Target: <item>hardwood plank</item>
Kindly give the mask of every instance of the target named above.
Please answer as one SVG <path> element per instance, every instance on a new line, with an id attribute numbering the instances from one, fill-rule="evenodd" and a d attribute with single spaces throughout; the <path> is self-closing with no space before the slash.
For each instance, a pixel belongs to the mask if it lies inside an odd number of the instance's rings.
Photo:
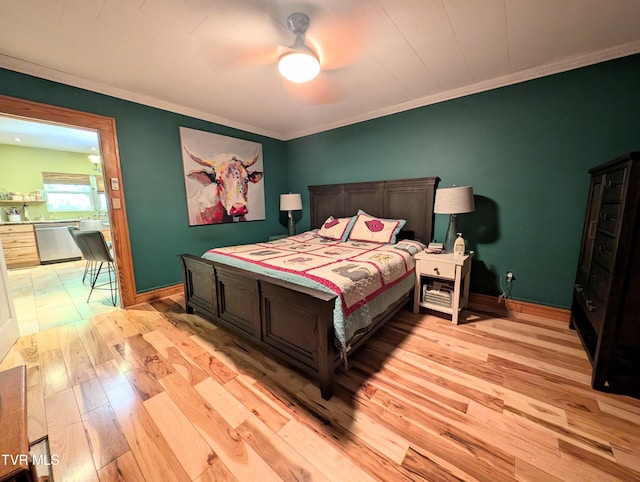
<path id="1" fill-rule="evenodd" d="M 283 480 L 293 482 L 301 480 L 327 481 L 331 480 L 326 477 L 312 465 L 301 455 L 281 438 L 274 433 L 255 416 L 251 416 L 238 427 L 238 433 Z"/>
<path id="2" fill-rule="evenodd" d="M 602 413 L 606 413 L 611 415 L 619 419 L 621 419 L 636 425 L 640 427 L 640 414 L 633 411 L 633 407 L 626 406 L 626 407 L 621 406 L 615 403 L 611 403 L 607 400 L 598 400 L 598 405 Z"/>
<path id="3" fill-rule="evenodd" d="M 57 333 L 60 344 L 61 350 L 68 372 L 70 381 L 72 385 L 77 385 L 87 380 L 96 376 L 93 367 L 76 330 L 73 325 L 60 326 Z"/>
<path id="4" fill-rule="evenodd" d="M 37 334 L 32 334 L 19 338 L 16 342 L 14 356 L 14 366 L 21 365 L 26 365 L 27 369 L 39 364 L 39 352 L 37 342 Z"/>
<path id="5" fill-rule="evenodd" d="M 223 329 L 219 329 L 209 334 L 205 340 L 198 337 L 194 337 L 197 342 L 204 342 L 203 345 L 212 345 L 222 352 L 236 356 L 248 363 L 276 381 L 294 392 L 299 390 L 308 383 L 307 379 L 298 373 L 281 364 L 274 362 L 274 360 L 247 342 L 240 339 Z"/>
<path id="6" fill-rule="evenodd" d="M 172 366 L 174 370 L 181 374 L 185 379 L 189 381 L 191 385 L 195 385 L 205 380 L 209 376 L 199 366 L 177 348 L 174 343 L 165 336 L 160 330 L 156 329 L 145 334 L 143 338 L 152 345 L 157 352 L 165 359 L 168 364 Z"/>
<path id="7" fill-rule="evenodd" d="M 165 391 L 143 402 L 145 407 L 172 449 L 187 474 L 192 480 L 204 472 L 218 457 L 181 410 L 173 401 Z"/>
<path id="8" fill-rule="evenodd" d="M 503 405 L 502 398 L 478 389 L 466 383 L 461 383 L 457 374 L 454 379 L 442 375 L 441 370 L 426 370 L 423 362 L 412 364 L 408 355 L 399 360 L 393 358 L 384 362 L 384 368 L 369 364 L 370 355 L 374 350 L 374 346 L 370 350 L 366 350 L 356 356 L 352 365 L 364 371 L 363 376 L 365 375 L 374 388 L 381 383 L 390 386 L 394 386 L 396 390 L 401 389 L 410 397 L 414 398 L 419 393 L 424 403 L 433 404 L 434 400 L 437 404 L 450 407 L 462 412 L 466 411 L 469 401 L 475 401 L 497 411 L 502 411 Z M 416 390 L 418 384 L 422 387 Z M 410 377 L 402 376 L 406 374 Z"/>
<path id="9" fill-rule="evenodd" d="M 401 431 L 414 449 L 432 459 L 436 457 L 464 471 L 473 477 L 483 480 L 512 480 L 514 476 L 514 457 L 466 433 L 462 430 L 455 429 L 445 422 L 439 420 L 435 417 L 430 417 L 413 409 L 406 408 L 378 390 L 373 398 L 378 402 L 370 405 L 371 412 L 379 417 L 380 421 L 390 427 L 395 427 Z"/>
<path id="10" fill-rule="evenodd" d="M 149 480 L 190 481 L 189 477 L 184 470 L 162 434 L 133 390 L 128 384 L 120 384 L 106 392 L 107 396 L 124 435 L 144 477 Z"/>
<path id="11" fill-rule="evenodd" d="M 123 339 L 140 334 L 139 328 L 128 318 L 135 313 L 134 308 L 126 311 L 118 311 L 110 312 L 106 315 L 106 319 L 109 324 L 111 334 L 116 336 L 116 343 Z M 108 345 L 113 344 L 103 334 L 103 337 Z"/>
<path id="12" fill-rule="evenodd" d="M 28 437 L 30 442 L 34 442 L 41 439 L 47 435 L 47 425 L 45 413 L 44 396 L 41 375 L 41 370 L 39 365 L 35 365 L 27 368 L 27 421 Z"/>
<path id="13" fill-rule="evenodd" d="M 47 330 L 41 331 L 36 334 L 36 341 L 39 353 L 41 354 L 48 351 L 57 349 L 61 348 L 58 340 L 56 328 L 52 328 Z"/>
<path id="14" fill-rule="evenodd" d="M 73 388 L 76 400 L 81 414 L 84 414 L 93 410 L 98 407 L 107 403 L 107 399 L 102 384 L 98 378 L 94 377 L 75 386 Z"/>
<path id="15" fill-rule="evenodd" d="M 495 338 L 502 338 L 506 339 L 510 342 L 515 340 L 525 343 L 534 347 L 544 348 L 574 356 L 580 359 L 582 365 L 586 356 L 584 350 L 580 344 L 576 344 L 574 339 L 572 343 L 563 343 L 555 342 L 551 336 L 549 341 L 546 337 L 542 338 L 538 336 L 532 336 L 531 332 L 524 332 L 513 330 L 506 331 L 502 328 L 484 323 L 477 323 L 473 325 L 474 329 L 490 335 L 494 335 Z"/>
<path id="16" fill-rule="evenodd" d="M 82 415 L 82 420 L 89 443 L 95 467 L 99 469 L 111 463 L 129 451 L 129 447 L 114 413 L 109 403 L 106 403 Z"/>
<path id="17" fill-rule="evenodd" d="M 517 481 L 529 481 L 533 482 L 537 481 L 554 482 L 560 482 L 562 479 L 541 470 L 535 466 L 527 463 L 517 458 L 516 457 L 515 468 L 515 473 Z"/>
<path id="18" fill-rule="evenodd" d="M 111 360 L 96 366 L 95 369 L 97 375 L 105 391 L 109 390 L 117 386 L 128 382 L 124 374 L 120 369 L 117 363 L 113 358 Z"/>
<path id="19" fill-rule="evenodd" d="M 236 428 L 243 422 L 252 415 L 252 412 L 245 407 L 242 403 L 231 394 L 221 385 L 210 377 L 205 380 L 194 387 L 198 392 L 211 406 L 215 407 L 216 411 L 220 414 L 231 427 Z"/>
<path id="20" fill-rule="evenodd" d="M 69 389 L 52 395 L 45 399 L 45 407 L 47 415 L 47 426 L 51 455 L 56 456 L 60 463 L 52 465 L 54 479 L 68 481 L 97 481 L 98 479 L 94 466 L 91 453 L 72 390 Z"/>
<path id="21" fill-rule="evenodd" d="M 253 383 L 266 375 L 263 372 L 231 350 L 226 350 L 223 344 L 220 349 L 208 339 L 195 334 L 189 339 L 199 346 L 202 351 L 193 358 L 205 372 L 221 383 L 225 383 L 236 376 L 241 376 L 247 379 L 248 382 Z"/>
<path id="22" fill-rule="evenodd" d="M 91 321 L 93 325 L 107 346 L 111 346 L 124 343 L 124 338 L 123 331 L 112 321 L 117 317 L 123 317 L 122 312 L 117 311 L 93 317 Z M 135 332 L 130 332 L 127 336 L 135 334 Z"/>
<path id="23" fill-rule="evenodd" d="M 194 481 L 196 482 L 236 482 L 237 480 L 229 470 L 220 459 L 216 459 L 212 465 L 202 474 Z"/>
<path id="24" fill-rule="evenodd" d="M 135 459 L 135 457 L 131 451 L 127 451 L 127 452 L 115 460 L 98 471 L 100 482 L 146 482 Z"/>
<path id="25" fill-rule="evenodd" d="M 583 464 L 583 469 L 586 473 L 588 468 L 593 468 L 594 477 L 603 479 L 606 476 L 612 476 L 621 480 L 640 480 L 640 472 L 620 465 L 604 457 L 599 456 L 561 439 L 559 442 L 559 447 L 562 455 L 577 459 Z"/>
<path id="26" fill-rule="evenodd" d="M 68 377 L 67 370 L 61 350 L 57 348 L 39 354 L 40 360 L 43 393 L 45 399 L 67 390 L 71 389 L 71 384 Z"/>
<path id="27" fill-rule="evenodd" d="M 137 395 L 140 400 L 144 401 L 158 394 L 162 393 L 163 389 L 154 376 L 144 367 L 139 367 L 125 373 L 125 375 L 130 384 L 136 392 Z"/>
<path id="28" fill-rule="evenodd" d="M 429 457 L 416 451 L 410 447 L 401 465 L 406 468 L 421 479 L 435 482 L 439 481 L 446 482 L 463 481 L 464 479 L 457 476 L 450 472 L 435 461 L 430 459 Z"/>
<path id="29" fill-rule="evenodd" d="M 95 367 L 113 359 L 113 355 L 102 337 L 95 326 L 90 322 L 82 322 L 75 325 L 82 343 L 93 366 Z"/>
<path id="30" fill-rule="evenodd" d="M 455 326 L 442 317 L 403 310 L 351 357 L 349 370 L 338 370 L 333 399 L 325 402 L 309 379 L 199 316 L 184 313 L 182 295 L 96 316 L 90 320 L 20 338 L 0 367 L 27 364 L 29 434 L 32 439 L 53 429 L 51 453 L 61 459 L 56 480 L 99 478 L 103 480 L 276 480 L 317 479 L 399 481 L 436 480 L 565 480 L 635 480 L 640 474 L 640 399 L 595 391 L 589 386 L 590 370 L 577 335 L 564 324 L 542 319 L 503 319 L 470 313 L 467 324 Z M 114 423 L 122 430 L 114 449 L 109 441 Z M 83 379 L 91 366 L 96 375 L 73 385 L 69 377 Z M 75 356 L 78 338 L 86 356 Z M 216 454 L 205 462 L 203 452 Z"/>
<path id="31" fill-rule="evenodd" d="M 341 456 L 340 452 L 330 444 L 314 433 L 307 430 L 304 425 L 292 418 L 277 434 L 291 446 L 292 450 L 296 450 L 306 459 L 319 471 L 325 475 L 329 480 L 336 481 L 372 481 L 376 480 L 364 471 L 353 462 Z"/>
<path id="32" fill-rule="evenodd" d="M 329 401 L 322 399 L 319 389 L 315 385 L 309 384 L 298 393 L 297 397 L 311 406 L 329 420 L 334 427 L 341 427 L 349 432 L 349 436 L 361 440 L 378 451 L 397 464 L 401 464 L 410 444 L 402 435 L 371 418 L 361 411 L 356 410 L 338 396 L 334 396 Z"/>
<path id="33" fill-rule="evenodd" d="M 175 373 L 161 379 L 161 383 L 171 398 L 182 410 L 235 477 L 242 481 L 247 480 L 275 481 L 280 479 L 277 475 L 256 453 L 250 446 L 245 443 L 234 429 L 227 424 L 217 411 L 200 396 L 196 390 L 179 375 Z"/>
<path id="34" fill-rule="evenodd" d="M 622 448 L 612 444 L 612 451 L 614 456 L 615 462 L 621 465 L 632 469 L 637 472 L 640 472 L 640 451 L 637 446 L 633 449 Z"/>
<path id="35" fill-rule="evenodd" d="M 268 397 L 263 394 L 251 384 L 240 378 L 236 378 L 225 383 L 224 387 L 228 391 L 246 407 L 268 427 L 274 432 L 276 432 L 285 425 L 292 415 L 281 408 Z"/>
<path id="36" fill-rule="evenodd" d="M 331 421 L 315 410 L 313 404 L 309 404 L 286 391 L 269 378 L 265 378 L 255 387 L 280 406 L 285 407 L 294 419 L 328 443 L 332 445 L 347 458 L 380 482 L 395 481 L 414 481 L 415 477 L 407 470 L 392 461 L 384 454 L 376 450 L 369 445 L 349 435 L 349 431 L 340 426 L 334 425 Z M 338 386 L 334 395 L 354 404 L 353 392 L 344 391 Z M 363 409 L 359 405 L 358 410 Z"/>
<path id="37" fill-rule="evenodd" d="M 143 368 L 153 379 L 157 380 L 165 376 L 174 372 L 174 370 L 149 342 L 148 342 L 139 334 L 125 338 L 125 343 L 130 350 L 126 350 L 126 353 L 130 354 L 130 358 L 134 358 L 138 365 Z"/>

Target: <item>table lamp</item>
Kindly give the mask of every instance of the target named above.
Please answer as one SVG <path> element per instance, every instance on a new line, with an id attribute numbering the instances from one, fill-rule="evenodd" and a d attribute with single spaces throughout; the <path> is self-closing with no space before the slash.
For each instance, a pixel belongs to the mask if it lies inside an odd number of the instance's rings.
<path id="1" fill-rule="evenodd" d="M 472 187 L 468 186 L 459 187 L 443 188 L 436 190 L 436 194 L 434 208 L 434 213 L 439 214 L 450 214 L 449 224 L 444 243 L 444 249 L 446 253 L 452 253 L 455 240 L 457 235 L 456 218 L 458 214 L 466 213 L 475 211 L 475 206 Z"/>
<path id="2" fill-rule="evenodd" d="M 289 236 L 295 235 L 295 227 L 292 216 L 292 210 L 301 210 L 302 206 L 301 195 L 289 193 L 290 194 L 280 194 L 280 211 L 288 211 L 288 232 Z"/>

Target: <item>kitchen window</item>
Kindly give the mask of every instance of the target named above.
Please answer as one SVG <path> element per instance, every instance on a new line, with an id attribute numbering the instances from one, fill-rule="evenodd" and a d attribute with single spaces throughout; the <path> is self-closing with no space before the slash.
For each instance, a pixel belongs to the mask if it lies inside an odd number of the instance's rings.
<path id="1" fill-rule="evenodd" d="M 44 189 L 47 195 L 47 207 L 49 212 L 65 212 L 74 211 L 83 212 L 99 210 L 106 211 L 106 197 L 104 191 L 104 183 L 101 176 L 93 176 L 81 174 L 42 172 Z"/>

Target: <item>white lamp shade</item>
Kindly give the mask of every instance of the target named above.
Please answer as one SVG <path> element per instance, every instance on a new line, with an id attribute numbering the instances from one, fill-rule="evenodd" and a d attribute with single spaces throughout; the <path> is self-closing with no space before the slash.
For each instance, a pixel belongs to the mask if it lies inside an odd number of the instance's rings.
<path id="1" fill-rule="evenodd" d="M 471 212 L 475 211 L 475 206 L 472 187 L 468 186 L 459 187 L 443 188 L 436 190 L 436 194 L 434 208 L 434 213 L 439 214 L 458 214 Z"/>
<path id="2" fill-rule="evenodd" d="M 286 211 L 301 210 L 302 206 L 301 195 L 299 194 L 294 194 L 288 193 L 290 194 L 280 194 L 280 211 Z"/>
<path id="3" fill-rule="evenodd" d="M 295 50 L 283 55 L 280 59 L 278 64 L 278 68 L 283 77 L 295 83 L 303 83 L 311 80 L 317 76 L 320 70 L 320 65 L 318 59 L 312 52 L 303 50 Z"/>

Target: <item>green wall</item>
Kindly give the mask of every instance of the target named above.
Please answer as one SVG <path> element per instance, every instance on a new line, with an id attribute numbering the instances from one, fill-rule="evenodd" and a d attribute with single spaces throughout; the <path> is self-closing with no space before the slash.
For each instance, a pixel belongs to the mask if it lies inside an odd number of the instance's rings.
<path id="1" fill-rule="evenodd" d="M 287 232 L 279 211 L 279 193 L 288 191 L 284 174 L 286 170 L 285 144 L 280 141 L 209 122 L 14 72 L 0 68 L 0 94 L 107 116 L 115 118 L 125 197 L 137 291 L 141 292 L 181 282 L 181 272 L 177 255 L 185 252 L 199 254 L 212 247 L 267 240 L 270 234 Z M 262 143 L 264 172 L 266 221 L 190 227 L 188 223 L 179 132 L 180 126 L 234 137 Z"/>
<path id="2" fill-rule="evenodd" d="M 420 108 L 291 141 L 287 144 L 289 163 L 289 189 L 307 194 L 306 186 L 317 184 L 430 176 L 440 176 L 440 187 L 472 185 L 476 196 L 477 212 L 459 216 L 458 227 L 476 254 L 472 270 L 472 290 L 480 293 L 499 294 L 498 277 L 510 270 L 516 274 L 512 298 L 554 306 L 569 307 L 576 266 L 589 181 L 588 169 L 629 151 L 640 149 L 638 114 L 640 110 L 640 54 L 621 59 Z M 436 215 L 435 238 L 443 242 L 448 216 Z M 308 228 L 308 209 L 298 227 Z"/>
<path id="3" fill-rule="evenodd" d="M 282 192 L 302 192 L 304 207 L 308 206 L 307 185 L 436 175 L 441 178 L 440 186 L 472 185 L 476 196 L 477 212 L 459 217 L 459 227 L 476 253 L 472 276 L 472 291 L 497 295 L 499 275 L 511 269 L 517 277 L 512 294 L 513 298 L 560 307 L 569 307 L 586 202 L 589 168 L 640 147 L 637 114 L 640 110 L 640 55 L 637 55 L 429 106 L 286 142 L 282 142 L 212 123 L 5 70 L 0 70 L 0 94 L 115 117 L 138 293 L 181 281 L 177 253 L 200 253 L 210 247 L 263 240 L 272 234 L 285 232 L 285 220 L 278 211 L 278 195 Z M 188 228 L 178 129 L 179 125 L 263 143 L 267 221 Z M 442 241 L 446 227 L 446 216 L 436 215 L 435 238 Z M 308 229 L 308 208 L 296 229 Z"/>
<path id="4" fill-rule="evenodd" d="M 93 170 L 93 166 L 88 159 L 86 154 L 56 150 L 35 148 L 12 145 L 0 144 L 0 192 L 19 192 L 26 194 L 43 189 L 42 172 L 56 172 L 93 175 L 102 174 Z M 31 220 L 35 221 L 41 215 L 46 219 L 76 219 L 80 217 L 87 218 L 97 214 L 93 211 L 81 212 L 62 212 L 48 213 L 46 202 L 27 202 Z M 23 202 L 17 201 L 10 204 L 0 204 L 2 208 L 17 207 L 22 211 Z M 6 214 L 1 217 L 6 221 Z"/>

